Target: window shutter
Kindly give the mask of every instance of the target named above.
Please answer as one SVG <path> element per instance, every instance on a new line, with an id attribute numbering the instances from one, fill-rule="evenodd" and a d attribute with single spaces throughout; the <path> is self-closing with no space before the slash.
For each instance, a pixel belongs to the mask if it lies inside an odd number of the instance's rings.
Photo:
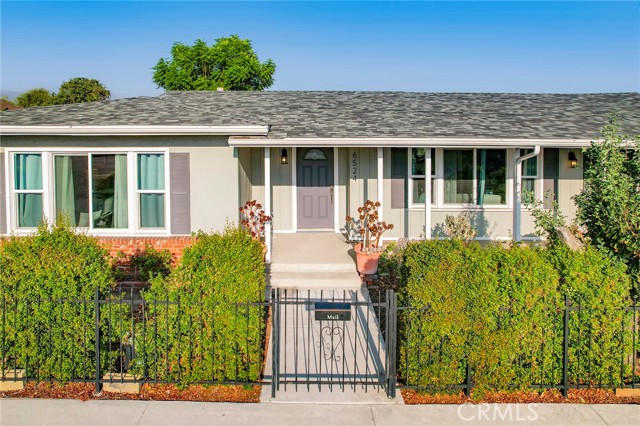
<path id="1" fill-rule="evenodd" d="M 190 209 L 190 159 L 188 153 L 170 153 L 170 177 L 171 231 L 172 234 L 191 234 Z"/>
<path id="2" fill-rule="evenodd" d="M 408 173 L 407 166 L 408 162 L 407 157 L 407 148 L 391 148 L 391 208 L 401 209 L 402 208 L 406 208 L 406 186 Z"/>
<path id="3" fill-rule="evenodd" d="M 543 192 L 544 208 L 548 209 L 552 208 L 552 201 L 557 201 L 559 170 L 559 149 L 555 148 L 545 148 L 543 154 Z M 546 197 L 547 192 L 551 192 L 551 197 L 547 198 Z"/>
<path id="4" fill-rule="evenodd" d="M 0 234 L 7 234 L 6 221 L 6 204 L 5 206 L 7 188 L 6 187 L 4 167 L 4 154 L 0 153 Z"/>

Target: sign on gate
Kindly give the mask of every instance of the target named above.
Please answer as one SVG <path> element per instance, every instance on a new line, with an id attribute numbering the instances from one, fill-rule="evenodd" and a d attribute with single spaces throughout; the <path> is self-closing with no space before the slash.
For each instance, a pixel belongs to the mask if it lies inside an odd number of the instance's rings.
<path id="1" fill-rule="evenodd" d="M 315 302 L 314 306 L 315 308 L 315 321 L 351 321 L 351 303 L 320 302 Z"/>

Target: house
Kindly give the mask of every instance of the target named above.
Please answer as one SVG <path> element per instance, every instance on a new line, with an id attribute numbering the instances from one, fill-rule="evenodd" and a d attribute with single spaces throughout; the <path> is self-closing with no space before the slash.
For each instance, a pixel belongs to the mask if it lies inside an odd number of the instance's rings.
<path id="1" fill-rule="evenodd" d="M 385 237 L 437 237 L 446 215 L 470 212 L 480 240 L 535 239 L 532 217 L 521 206 L 521 190 L 533 191 L 540 200 L 547 191 L 569 218 L 576 214 L 571 198 L 582 189 L 583 161 L 581 150 L 598 134 L 612 112 L 617 112 L 624 132 L 640 134 L 640 93 L 574 94 L 401 93 L 397 92 L 223 92 L 169 92 L 157 97 L 143 97 L 3 112 L 0 117 L 0 235 L 31 233 L 43 216 L 53 219 L 59 211 L 71 217 L 72 224 L 102 238 L 122 242 L 121 247 L 151 238 L 185 242 L 192 231 L 222 229 L 228 221 L 238 221 L 238 207 L 255 198 L 274 216 L 270 233 L 294 233 L 312 230 L 339 232 L 350 214 L 367 199 L 382 201 L 381 219 L 396 225 Z"/>

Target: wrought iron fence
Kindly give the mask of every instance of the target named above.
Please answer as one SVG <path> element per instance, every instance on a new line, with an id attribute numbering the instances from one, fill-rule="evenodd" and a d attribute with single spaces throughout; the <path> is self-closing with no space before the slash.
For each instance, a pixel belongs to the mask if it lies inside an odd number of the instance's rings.
<path id="1" fill-rule="evenodd" d="M 586 388 L 604 388 L 637 387 L 640 380 L 640 331 L 638 325 L 640 308 L 635 297 L 631 306 L 609 312 L 599 312 L 600 316 L 596 318 L 596 312 L 581 305 L 571 305 L 568 295 L 560 306 L 548 306 L 542 321 L 547 328 L 541 328 L 542 324 L 533 324 L 532 330 L 538 328 L 537 344 L 517 356 L 502 358 L 478 360 L 473 352 L 483 350 L 487 355 L 487 346 L 474 346 L 473 337 L 465 336 L 464 342 L 454 341 L 445 333 L 436 336 L 425 320 L 430 308 L 411 306 L 410 300 L 404 307 L 390 302 L 389 309 L 399 325 L 392 330 L 399 333 L 397 346 L 399 387 L 424 391 L 464 391 L 468 397 L 484 373 L 483 381 L 490 376 L 499 382 L 498 389 L 559 389 L 566 398 L 569 389 Z M 508 308 L 503 308 L 495 328 L 503 331 L 502 337 L 513 340 L 516 346 L 525 344 L 515 330 L 510 329 L 509 319 L 512 314 Z M 615 321 L 619 326 L 614 334 L 604 335 L 601 321 Z M 499 367 L 510 363 L 505 370 L 509 372 L 501 376 L 495 372 Z"/>
<path id="2" fill-rule="evenodd" d="M 201 301 L 181 301 L 179 297 L 142 296 L 132 291 L 129 295 L 102 297 L 97 290 L 93 298 L 59 299 L 25 299 L 6 297 L 0 301 L 0 370 L 2 380 L 21 380 L 39 382 L 81 382 L 94 383 L 98 392 L 104 383 L 215 384 L 259 385 L 262 381 L 262 368 L 264 363 L 265 327 L 269 306 L 268 302 L 206 304 Z"/>

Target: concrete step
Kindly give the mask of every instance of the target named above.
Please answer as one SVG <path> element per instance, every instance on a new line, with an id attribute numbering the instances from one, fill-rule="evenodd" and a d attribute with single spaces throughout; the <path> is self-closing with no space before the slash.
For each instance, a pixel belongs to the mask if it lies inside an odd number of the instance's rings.
<path id="1" fill-rule="evenodd" d="M 276 263 L 271 263 L 267 269 L 272 273 L 341 273 L 352 273 L 357 274 L 355 264 L 350 262 L 338 263 L 282 263 L 278 262 Z"/>
<path id="2" fill-rule="evenodd" d="M 308 289 L 319 288 L 341 288 L 356 289 L 361 287 L 361 279 L 355 271 L 350 272 L 307 272 L 303 273 L 299 272 L 271 272 L 269 283 L 272 287 Z"/>

